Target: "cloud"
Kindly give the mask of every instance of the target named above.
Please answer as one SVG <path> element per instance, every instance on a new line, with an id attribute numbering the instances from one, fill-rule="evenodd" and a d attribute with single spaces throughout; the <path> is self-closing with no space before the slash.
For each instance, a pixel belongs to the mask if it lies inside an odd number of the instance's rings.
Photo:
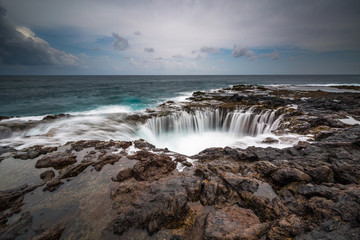
<path id="1" fill-rule="evenodd" d="M 134 35 L 140 36 L 141 34 L 141 32 L 140 31 L 136 31 L 135 30 Z"/>
<path id="2" fill-rule="evenodd" d="M 219 48 L 209 47 L 202 47 L 200 50 L 200 52 L 210 54 L 216 54 L 220 52 L 220 49 Z"/>
<path id="3" fill-rule="evenodd" d="M 245 47 L 240 47 L 236 45 L 234 45 L 233 50 L 231 54 L 232 57 L 245 57 L 249 59 L 253 59 L 254 57 L 254 52 Z"/>
<path id="4" fill-rule="evenodd" d="M 0 5 L 0 63 L 4 65 L 28 65 L 37 66 L 60 65 L 64 65 L 68 66 L 77 65 L 80 60 L 75 56 L 51 47 L 48 42 L 36 36 L 36 34 L 30 29 L 26 27 L 14 25 L 6 16 L 6 10 Z"/>
<path id="5" fill-rule="evenodd" d="M 277 50 L 272 51 L 274 52 L 261 54 L 255 57 L 256 58 L 270 58 L 272 60 L 276 60 L 280 59 L 280 55 Z"/>
<path id="6" fill-rule="evenodd" d="M 154 48 L 144 48 L 144 51 L 150 53 L 154 53 L 155 52 Z"/>
<path id="7" fill-rule="evenodd" d="M 114 43 L 113 44 L 114 49 L 122 51 L 125 50 L 129 49 L 130 47 L 128 40 L 122 37 L 117 33 L 112 33 L 112 36 L 116 39 Z"/>

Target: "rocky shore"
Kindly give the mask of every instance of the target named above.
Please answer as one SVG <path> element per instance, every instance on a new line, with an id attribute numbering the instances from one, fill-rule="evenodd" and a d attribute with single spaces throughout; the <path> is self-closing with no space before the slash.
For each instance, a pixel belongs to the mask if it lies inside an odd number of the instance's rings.
<path id="1" fill-rule="evenodd" d="M 192 111 L 206 109 L 218 109 L 230 111 L 240 108 L 254 108 L 254 112 L 266 109 L 276 110 L 281 116 L 281 123 L 274 133 L 279 136 L 290 133 L 306 136 L 308 140 L 299 142 L 294 146 L 282 149 L 271 147 L 278 140 L 270 138 L 265 140 L 270 146 L 266 148 L 252 146 L 247 148 L 208 148 L 191 157 L 165 149 L 161 149 L 142 139 L 131 141 L 77 141 L 58 146 L 35 146 L 23 149 L 0 147 L 0 171 L 11 167 L 15 169 L 0 177 L 3 183 L 15 187 L 0 190 L 0 239 L 169 239 L 173 240 L 202 239 L 298 239 L 347 239 L 359 240 L 360 234 L 360 92 L 356 89 L 342 87 L 333 89 L 342 91 L 311 91 L 304 89 L 275 88 L 260 86 L 239 85 L 230 88 L 209 92 L 195 92 L 188 102 L 181 103 L 167 102 L 142 114 L 129 115 L 128 120 L 141 123 L 153 117 L 164 117 L 180 111 Z M 19 131 L 47 121 L 71 117 L 70 115 L 48 116 L 42 120 L 24 124 L 0 121 L 0 136 L 4 138 Z"/>

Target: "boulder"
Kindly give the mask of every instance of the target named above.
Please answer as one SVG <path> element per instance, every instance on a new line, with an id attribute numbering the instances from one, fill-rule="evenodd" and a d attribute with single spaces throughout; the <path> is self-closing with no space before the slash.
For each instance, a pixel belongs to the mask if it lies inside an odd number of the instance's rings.
<path id="1" fill-rule="evenodd" d="M 44 180 L 44 181 L 48 181 L 55 177 L 55 172 L 52 170 L 46 170 L 46 171 L 40 174 L 40 178 Z"/>
<path id="2" fill-rule="evenodd" d="M 292 182 L 309 182 L 311 181 L 311 177 L 307 174 L 295 168 L 292 168 L 287 167 L 279 169 L 278 170 L 271 174 L 271 178 L 275 184 L 280 185 L 278 186 L 283 186 Z"/>
<path id="3" fill-rule="evenodd" d="M 56 169 L 60 169 L 66 166 L 73 164 L 77 162 L 76 157 L 77 156 L 72 154 L 66 153 L 63 153 L 59 154 L 53 154 L 46 156 L 45 156 L 37 161 L 35 167 L 38 168 L 45 168 L 52 167 Z"/>

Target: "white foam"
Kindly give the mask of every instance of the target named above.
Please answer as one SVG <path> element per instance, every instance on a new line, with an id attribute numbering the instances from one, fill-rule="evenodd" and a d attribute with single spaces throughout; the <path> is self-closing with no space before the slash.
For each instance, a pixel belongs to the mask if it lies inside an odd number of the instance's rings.
<path id="1" fill-rule="evenodd" d="M 109 105 L 107 106 L 102 106 L 92 110 L 76 112 L 68 112 L 68 114 L 73 115 L 94 115 L 105 114 L 124 113 L 128 113 L 132 112 L 131 108 L 129 107 L 118 105 Z"/>

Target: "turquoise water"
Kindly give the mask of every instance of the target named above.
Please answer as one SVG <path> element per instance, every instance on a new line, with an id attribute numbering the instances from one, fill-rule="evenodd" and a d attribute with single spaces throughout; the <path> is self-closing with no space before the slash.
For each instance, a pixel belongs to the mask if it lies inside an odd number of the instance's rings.
<path id="1" fill-rule="evenodd" d="M 7 116 L 36 116 L 40 115 L 87 111 L 108 106 L 120 106 L 132 110 L 142 110 L 149 107 L 153 107 L 162 102 L 169 99 L 178 97 L 197 90 L 205 90 L 225 87 L 236 84 L 289 84 L 293 85 L 322 84 L 360 84 L 360 75 L 331 75 L 324 76 L 314 75 L 278 76 L 272 75 L 270 76 L 0 76 L 0 115 Z"/>

